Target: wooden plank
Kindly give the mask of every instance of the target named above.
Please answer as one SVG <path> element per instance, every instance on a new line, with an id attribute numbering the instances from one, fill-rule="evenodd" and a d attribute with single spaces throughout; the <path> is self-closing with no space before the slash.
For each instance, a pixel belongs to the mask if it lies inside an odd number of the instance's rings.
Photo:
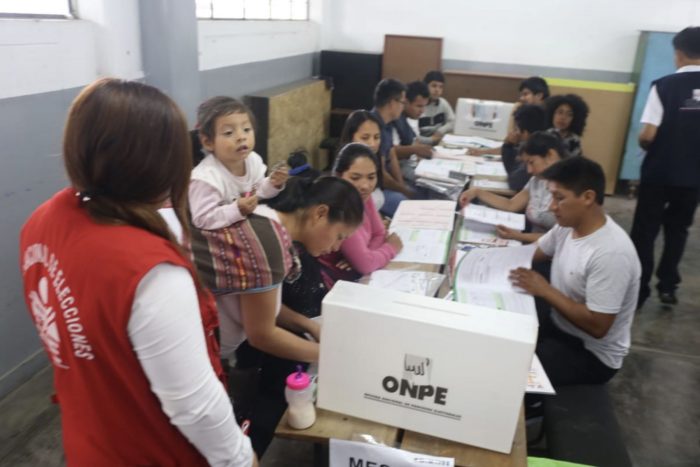
<path id="1" fill-rule="evenodd" d="M 460 467 L 478 467 L 482 466 L 489 467 L 525 467 L 527 463 L 527 448 L 524 415 L 524 410 L 521 408 L 512 449 L 510 454 L 505 454 L 476 447 L 462 444 L 409 431 L 405 431 L 400 448 L 408 451 L 455 458 L 455 466 Z"/>
<path id="2" fill-rule="evenodd" d="M 385 35 L 384 50 L 382 64 L 382 78 L 394 78 L 406 83 L 416 80 L 422 80 L 428 71 L 441 69 L 442 59 L 442 50 L 443 38 L 429 37 L 394 35 Z"/>
<path id="3" fill-rule="evenodd" d="M 399 429 L 382 424 L 345 415 L 339 413 L 317 408 L 317 418 L 315 424 L 305 430 L 295 430 L 288 426 L 286 411 L 275 431 L 275 435 L 279 437 L 326 444 L 330 438 L 345 440 L 357 440 L 357 435 L 370 435 L 378 442 L 392 447 L 397 443 Z"/>

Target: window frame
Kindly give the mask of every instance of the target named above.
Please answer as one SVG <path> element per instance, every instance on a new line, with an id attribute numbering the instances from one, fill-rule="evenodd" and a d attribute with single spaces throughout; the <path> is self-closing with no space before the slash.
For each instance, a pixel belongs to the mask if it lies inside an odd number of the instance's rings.
<path id="1" fill-rule="evenodd" d="M 68 14 L 65 15 L 61 14 L 39 13 L 11 13 L 0 11 L 0 19 L 53 19 L 66 20 L 77 19 L 76 13 L 75 0 L 63 0 L 61 1 L 68 4 Z"/>
<path id="2" fill-rule="evenodd" d="M 197 16 L 197 20 L 210 21 L 252 21 L 275 22 L 310 22 L 310 6 L 311 0 L 306 0 L 306 19 L 297 19 L 289 18 L 285 19 L 273 18 L 250 18 L 242 17 L 244 18 L 224 17 L 214 17 L 213 0 L 207 0 L 210 6 L 211 15 L 207 17 L 203 17 Z M 290 4 L 294 0 L 289 0 Z M 269 0 L 271 4 L 271 0 Z"/>

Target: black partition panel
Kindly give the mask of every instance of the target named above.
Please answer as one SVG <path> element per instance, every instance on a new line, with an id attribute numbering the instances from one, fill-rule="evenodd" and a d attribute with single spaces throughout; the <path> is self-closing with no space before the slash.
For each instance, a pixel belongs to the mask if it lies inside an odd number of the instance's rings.
<path id="1" fill-rule="evenodd" d="M 373 105 L 373 92 L 376 85 L 381 79 L 382 54 L 377 54 L 322 50 L 320 60 L 320 71 L 322 76 L 332 78 L 334 89 L 332 95 L 332 108 L 339 108 L 352 110 L 361 108 L 370 109 Z"/>

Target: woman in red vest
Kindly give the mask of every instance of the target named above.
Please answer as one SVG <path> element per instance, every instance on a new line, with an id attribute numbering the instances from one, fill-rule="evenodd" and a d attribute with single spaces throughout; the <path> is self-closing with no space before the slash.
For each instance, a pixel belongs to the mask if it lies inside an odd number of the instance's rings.
<path id="1" fill-rule="evenodd" d="M 85 88 L 71 105 L 64 136 L 64 161 L 71 185 L 37 208 L 21 231 L 20 258 L 27 304 L 54 369 L 55 388 L 61 410 L 65 456 L 68 465 L 188 465 L 258 466 L 249 441 L 235 423 L 232 407 L 220 379 L 221 369 L 214 332 L 218 323 L 214 302 L 209 292 L 201 286 L 193 268 L 157 210 L 170 199 L 187 239 L 186 198 L 192 160 L 185 118 L 174 102 L 157 89 L 143 84 L 103 78 Z"/>

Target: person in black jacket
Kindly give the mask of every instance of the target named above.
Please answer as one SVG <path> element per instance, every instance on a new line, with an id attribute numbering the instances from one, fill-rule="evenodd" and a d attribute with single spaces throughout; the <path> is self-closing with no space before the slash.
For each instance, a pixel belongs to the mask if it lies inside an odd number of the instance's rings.
<path id="1" fill-rule="evenodd" d="M 652 292 L 649 285 L 654 267 L 654 242 L 662 226 L 664 233 L 664 244 L 660 262 L 656 270 L 658 281 L 656 286 L 661 302 L 668 305 L 677 304 L 676 290 L 681 280 L 678 268 L 698 202 L 700 181 L 700 27 L 688 27 L 677 34 L 673 40 L 677 72 L 659 79 L 653 82 L 641 120 L 643 126 L 639 136 L 640 146 L 648 152 L 642 164 L 639 189 L 631 236 L 637 250 L 642 267 L 641 283 L 638 304 L 639 309 Z"/>

